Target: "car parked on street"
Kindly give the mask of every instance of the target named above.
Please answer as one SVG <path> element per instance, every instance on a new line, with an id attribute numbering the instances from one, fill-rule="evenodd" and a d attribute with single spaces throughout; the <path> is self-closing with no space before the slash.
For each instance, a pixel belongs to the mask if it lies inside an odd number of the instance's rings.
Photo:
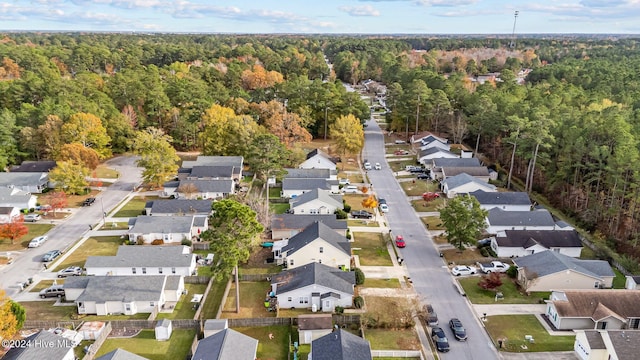
<path id="1" fill-rule="evenodd" d="M 44 262 L 50 262 L 54 260 L 62 254 L 60 250 L 51 250 L 43 255 L 42 260 Z"/>
<path id="2" fill-rule="evenodd" d="M 430 304 L 428 304 L 424 306 L 425 320 L 428 326 L 435 326 L 439 324 L 439 322 L 437 314 L 434 310 L 433 306 Z"/>
<path id="3" fill-rule="evenodd" d="M 27 222 L 35 222 L 41 220 L 41 216 L 38 214 L 28 214 L 24 216 L 24 221 Z"/>
<path id="4" fill-rule="evenodd" d="M 371 219 L 373 216 L 373 214 L 367 211 L 363 210 L 355 210 L 351 212 L 351 216 L 354 218 L 359 219 Z"/>
<path id="5" fill-rule="evenodd" d="M 406 244 L 404 240 L 402 235 L 397 235 L 395 241 L 396 246 L 399 248 L 403 248 L 407 245 Z"/>
<path id="6" fill-rule="evenodd" d="M 81 268 L 77 266 L 70 266 L 58 272 L 57 275 L 58 278 L 64 278 L 70 276 L 78 276 L 82 275 L 82 268 Z"/>
<path id="7" fill-rule="evenodd" d="M 381 170 L 381 164 L 379 163 L 375 163 L 374 169 L 377 170 Z"/>
<path id="8" fill-rule="evenodd" d="M 455 338 L 459 341 L 465 341 L 467 340 L 467 336 L 466 331 L 460 320 L 457 318 L 452 318 L 449 323 L 450 329 L 451 329 L 453 333 Z"/>
<path id="9" fill-rule="evenodd" d="M 342 178 L 340 179 L 339 180 L 339 185 L 348 185 L 350 184 L 350 180 L 347 178 Z"/>
<path id="10" fill-rule="evenodd" d="M 450 346 L 447 338 L 442 328 L 436 326 L 432 328 L 431 333 L 432 338 L 435 344 L 438 351 L 443 352 L 447 352 L 450 350 Z"/>
<path id="11" fill-rule="evenodd" d="M 54 285 L 52 286 L 47 288 L 40 291 L 39 294 L 40 298 L 56 297 L 60 298 L 65 296 L 65 291 L 63 287 L 63 285 Z"/>
<path id="12" fill-rule="evenodd" d="M 28 245 L 29 248 L 34 248 L 38 247 L 44 243 L 47 239 L 47 236 L 45 235 L 34 238 L 30 241 Z"/>
<path id="13" fill-rule="evenodd" d="M 364 165 L 364 169 L 367 170 L 372 170 L 372 168 L 371 163 L 367 162 L 365 162 Z"/>
<path id="14" fill-rule="evenodd" d="M 385 199 L 383 198 L 379 198 L 378 200 L 379 208 L 382 213 L 387 213 L 389 210 L 389 208 Z"/>
<path id="15" fill-rule="evenodd" d="M 452 268 L 451 273 L 455 276 L 468 275 L 477 274 L 478 270 L 477 268 L 473 266 L 459 265 Z"/>
<path id="16" fill-rule="evenodd" d="M 89 197 L 83 201 L 82 206 L 89 206 L 93 205 L 94 202 L 95 204 L 96 198 L 92 197 Z"/>

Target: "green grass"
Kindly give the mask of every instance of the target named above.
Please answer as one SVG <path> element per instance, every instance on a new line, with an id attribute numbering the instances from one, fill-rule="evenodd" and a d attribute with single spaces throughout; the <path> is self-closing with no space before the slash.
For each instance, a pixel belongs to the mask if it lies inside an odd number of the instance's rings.
<path id="1" fill-rule="evenodd" d="M 84 267 L 84 264 L 88 256 L 111 256 L 116 255 L 118 246 L 122 245 L 123 241 L 119 236 L 107 236 L 103 237 L 92 237 L 88 239 L 79 247 L 65 259 L 62 263 L 58 264 L 54 271 L 59 271 L 69 266 L 75 266 Z"/>
<path id="2" fill-rule="evenodd" d="M 271 210 L 274 214 L 282 214 L 286 213 L 286 211 L 290 209 L 290 204 L 286 203 L 270 203 L 269 206 Z"/>
<path id="3" fill-rule="evenodd" d="M 104 165 L 100 165 L 96 168 L 95 172 L 95 176 L 98 178 L 111 179 L 116 179 L 119 177 L 119 173 L 113 169 L 109 168 Z"/>
<path id="4" fill-rule="evenodd" d="M 240 275 L 245 274 L 272 274 L 281 272 L 282 270 L 281 266 L 277 265 L 270 265 L 272 266 L 264 267 L 240 267 L 239 269 L 239 273 Z"/>
<path id="5" fill-rule="evenodd" d="M 445 198 L 439 198 L 431 201 L 427 202 L 423 200 L 415 200 L 411 201 L 411 205 L 412 205 L 416 212 L 433 212 L 438 211 L 443 206 L 445 202 Z"/>
<path id="6" fill-rule="evenodd" d="M 270 187 L 269 190 L 269 198 L 281 198 L 281 194 L 282 188 L 280 187 Z"/>
<path id="7" fill-rule="evenodd" d="M 362 219 L 351 219 L 347 220 L 347 225 L 350 227 L 379 227 L 379 223 L 378 222 L 373 220 L 373 219 L 366 221 L 368 220 Z"/>
<path id="8" fill-rule="evenodd" d="M 561 351 L 572 351 L 576 336 L 554 336 L 550 335 L 534 315 L 501 315 L 497 316 L 489 316 L 485 324 L 487 330 L 497 347 L 498 339 L 507 339 L 501 350 L 509 352 L 538 352 Z M 534 339 L 534 344 L 524 340 L 524 335 L 531 335 Z M 525 344 L 526 349 L 522 348 Z"/>
<path id="9" fill-rule="evenodd" d="M 49 287 L 53 285 L 54 280 L 42 280 L 32 287 L 29 292 L 40 292 L 40 291 Z M 55 281 L 57 285 L 60 285 L 64 283 L 64 279 L 62 278 L 55 280 Z"/>
<path id="10" fill-rule="evenodd" d="M 533 292 L 528 296 L 525 294 L 520 292 L 519 290 L 512 280 L 503 274 L 502 278 L 503 284 L 496 290 L 503 293 L 504 299 L 499 301 L 498 304 L 536 304 L 540 303 L 540 300 L 549 296 L 550 292 Z M 495 293 L 497 292 L 482 289 L 477 285 L 481 278 L 480 276 L 472 276 L 474 277 L 459 278 L 458 280 L 465 291 L 469 300 L 475 304 L 495 304 Z"/>
<path id="11" fill-rule="evenodd" d="M 426 227 L 430 230 L 445 230 L 445 229 L 439 216 L 431 216 L 427 217 L 421 217 L 421 220 Z"/>
<path id="12" fill-rule="evenodd" d="M 352 245 L 352 249 L 358 248 L 358 250 L 353 250 L 354 254 L 359 256 L 360 264 L 364 266 L 393 266 L 387 247 L 387 246 L 382 234 L 378 233 L 368 233 L 358 232 L 353 234 L 355 241 Z"/>
<path id="13" fill-rule="evenodd" d="M 225 278 L 219 281 L 214 280 L 208 294 L 205 302 L 201 311 L 200 316 L 203 319 L 212 319 L 216 318 L 218 310 L 221 306 L 225 288 L 228 280 L 229 279 Z"/>
<path id="14" fill-rule="evenodd" d="M 157 317 L 159 319 L 193 319 L 197 310 L 193 308 L 194 303 L 191 303 L 190 301 L 194 294 L 204 294 L 207 284 L 185 284 L 185 287 L 188 292 L 188 295 L 182 295 L 180 301 L 176 305 L 172 313 L 159 313 Z"/>
<path id="15" fill-rule="evenodd" d="M 424 180 L 416 180 L 414 181 L 405 181 L 400 183 L 402 188 L 408 196 L 421 196 L 425 192 L 438 192 L 439 190 L 437 183 L 434 183 L 430 181 Z"/>
<path id="16" fill-rule="evenodd" d="M 120 230 L 128 230 L 128 222 L 107 222 L 106 224 L 99 229 L 97 230 L 101 231 Z"/>
<path id="17" fill-rule="evenodd" d="M 366 339 L 370 342 L 372 350 L 420 350 L 420 343 L 415 330 L 411 329 L 367 329 L 364 333 Z"/>
<path id="18" fill-rule="evenodd" d="M 178 359 L 184 359 L 189 353 L 191 345 L 196 334 L 195 330 L 190 330 L 174 329 L 169 341 L 156 341 L 154 330 L 143 330 L 136 336 L 132 338 L 108 338 L 97 352 L 96 357 L 99 357 L 109 352 L 119 348 L 132 352 L 140 356 L 153 360 Z"/>
<path id="19" fill-rule="evenodd" d="M 385 279 L 376 279 L 366 278 L 364 283 L 361 287 L 370 288 L 400 288 L 401 286 L 399 281 L 397 278 Z"/>
<path id="20" fill-rule="evenodd" d="M 53 306 L 53 301 L 58 299 L 53 297 L 50 301 L 41 301 L 19 302 L 25 309 L 27 320 L 71 320 L 77 313 L 77 308 L 74 306 Z"/>
<path id="21" fill-rule="evenodd" d="M 402 161 L 389 161 L 388 163 L 393 172 L 404 171 L 407 165 L 413 165 L 415 166 L 417 164 L 415 160 L 406 160 Z"/>
<path id="22" fill-rule="evenodd" d="M 232 284 L 224 305 L 222 315 L 223 318 L 245 318 L 268 317 L 275 317 L 275 313 L 271 312 L 268 312 L 264 305 L 265 297 L 270 290 L 270 285 L 267 281 L 255 282 L 245 282 L 241 281 L 239 286 L 240 294 L 240 312 L 236 314 L 236 289 L 235 284 Z"/>
<path id="23" fill-rule="evenodd" d="M 258 347 L 256 357 L 258 359 L 288 359 L 289 343 L 289 339 L 291 331 L 289 326 L 266 326 L 264 327 L 249 327 L 233 328 L 237 331 L 258 340 Z M 269 334 L 273 334 L 273 339 L 269 339 Z"/>
<path id="24" fill-rule="evenodd" d="M 10 240 L 5 238 L 0 239 L 0 252 L 11 251 L 16 251 L 25 249 L 33 238 L 43 235 L 50 231 L 55 225 L 42 223 L 25 223 L 25 225 L 28 229 L 28 233 L 25 235 L 15 240 L 15 244 L 12 244 Z"/>
<path id="25" fill-rule="evenodd" d="M 615 274 L 615 278 L 613 280 L 613 288 L 616 289 L 625 289 L 626 279 L 625 275 L 615 268 L 612 268 Z"/>
<path id="26" fill-rule="evenodd" d="M 143 196 L 145 197 L 136 196 L 131 199 L 116 213 L 111 216 L 116 217 L 136 217 L 139 215 L 143 215 L 144 208 L 147 201 L 158 199 L 160 197 L 154 196 Z"/>

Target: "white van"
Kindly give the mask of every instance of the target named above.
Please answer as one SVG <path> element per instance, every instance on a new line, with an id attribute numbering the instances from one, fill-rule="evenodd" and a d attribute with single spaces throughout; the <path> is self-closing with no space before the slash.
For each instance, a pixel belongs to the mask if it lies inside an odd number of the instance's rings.
<path id="1" fill-rule="evenodd" d="M 354 185 L 348 185 L 343 188 L 343 192 L 346 193 L 357 193 L 358 191 L 358 187 Z"/>

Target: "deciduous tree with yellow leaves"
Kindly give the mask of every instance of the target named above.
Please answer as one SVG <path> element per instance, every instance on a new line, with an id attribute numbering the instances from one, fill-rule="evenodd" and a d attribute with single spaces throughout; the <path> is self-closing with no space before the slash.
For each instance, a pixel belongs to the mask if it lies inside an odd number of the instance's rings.
<path id="1" fill-rule="evenodd" d="M 350 114 L 349 115 L 338 117 L 334 123 L 330 125 L 329 129 L 330 137 L 334 140 L 338 152 L 343 157 L 347 154 L 356 154 L 360 152 L 364 145 L 364 132 L 363 127 L 359 120 L 354 115 Z"/>

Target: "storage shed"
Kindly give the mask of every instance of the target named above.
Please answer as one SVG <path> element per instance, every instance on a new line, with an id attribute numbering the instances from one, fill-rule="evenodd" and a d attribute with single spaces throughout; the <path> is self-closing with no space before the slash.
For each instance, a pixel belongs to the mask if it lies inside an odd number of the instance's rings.
<path id="1" fill-rule="evenodd" d="M 155 336 L 156 340 L 161 341 L 165 341 L 170 339 L 172 331 L 172 324 L 171 320 L 166 319 L 162 319 L 164 320 L 159 321 L 156 326 L 155 329 Z"/>

